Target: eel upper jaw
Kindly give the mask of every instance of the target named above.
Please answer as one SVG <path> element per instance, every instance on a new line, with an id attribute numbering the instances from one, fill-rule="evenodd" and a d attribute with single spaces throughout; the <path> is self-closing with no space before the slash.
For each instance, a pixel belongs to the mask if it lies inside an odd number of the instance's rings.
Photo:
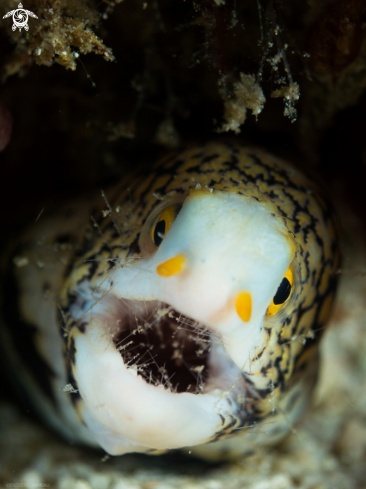
<path id="1" fill-rule="evenodd" d="M 267 309 L 282 279 L 294 257 L 295 243 L 283 229 L 279 229 L 278 221 L 258 204 L 246 201 L 236 195 L 211 195 L 198 198 L 187 198 L 176 220 L 154 254 L 134 263 L 132 267 L 123 265 L 111 273 L 110 278 L 116 297 L 134 300 L 157 300 L 168 304 L 181 313 L 204 325 L 221 337 L 226 349 L 238 368 L 242 369 L 249 360 L 248 353 L 263 342 L 262 326 Z M 248 295 L 250 303 L 249 314 L 239 315 L 236 305 L 241 295 Z M 168 273 L 162 273 L 162 267 Z"/>

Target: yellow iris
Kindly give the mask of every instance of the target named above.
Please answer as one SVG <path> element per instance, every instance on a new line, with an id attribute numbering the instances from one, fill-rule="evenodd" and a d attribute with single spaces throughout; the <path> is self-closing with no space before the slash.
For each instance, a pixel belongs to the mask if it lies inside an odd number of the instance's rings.
<path id="1" fill-rule="evenodd" d="M 267 310 L 267 316 L 273 316 L 280 310 L 282 306 L 289 298 L 291 294 L 293 283 L 293 274 L 291 268 L 288 269 L 278 289 Z"/>
<path id="2" fill-rule="evenodd" d="M 156 246 L 159 246 L 163 238 L 169 230 L 176 217 L 176 206 L 172 205 L 168 207 L 161 213 L 157 222 L 153 227 L 151 231 L 151 237 Z"/>

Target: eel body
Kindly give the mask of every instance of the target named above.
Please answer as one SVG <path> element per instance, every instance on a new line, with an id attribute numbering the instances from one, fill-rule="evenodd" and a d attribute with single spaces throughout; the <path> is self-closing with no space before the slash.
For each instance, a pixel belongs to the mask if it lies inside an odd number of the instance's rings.
<path id="1" fill-rule="evenodd" d="M 292 166 L 260 149 L 228 143 L 214 142 L 172 154 L 150 168 L 145 174 L 133 173 L 107 192 L 61 208 L 48 218 L 46 210 L 22 237 L 12 258 L 6 260 L 2 296 L 2 341 L 20 387 L 44 419 L 70 441 L 101 447 L 112 455 L 134 452 L 159 453 L 170 449 L 187 448 L 204 457 L 235 457 L 261 445 L 274 443 L 289 433 L 309 402 L 317 377 L 319 340 L 329 316 L 336 287 L 336 270 L 340 260 L 339 241 L 330 205 L 313 183 Z"/>

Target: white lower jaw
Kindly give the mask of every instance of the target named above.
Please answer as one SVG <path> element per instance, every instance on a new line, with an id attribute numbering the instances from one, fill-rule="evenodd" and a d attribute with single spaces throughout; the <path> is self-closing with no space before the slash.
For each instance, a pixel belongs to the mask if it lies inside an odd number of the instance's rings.
<path id="1" fill-rule="evenodd" d="M 211 372 L 202 395 L 185 392 L 177 393 L 161 385 L 157 386 L 150 384 L 137 374 L 137 370 L 124 364 L 123 359 L 112 340 L 110 331 L 104 318 L 99 313 L 93 314 L 85 333 L 74 332 L 76 355 L 75 375 L 79 390 L 85 404 L 82 414 L 87 425 L 100 445 L 111 454 L 116 455 L 132 451 L 145 451 L 144 447 L 159 450 L 179 448 L 207 443 L 222 426 L 224 420 L 230 414 L 235 414 L 235 402 L 232 402 L 232 390 L 241 389 L 242 380 L 239 369 L 232 363 L 219 344 L 213 346 L 208 362 Z"/>

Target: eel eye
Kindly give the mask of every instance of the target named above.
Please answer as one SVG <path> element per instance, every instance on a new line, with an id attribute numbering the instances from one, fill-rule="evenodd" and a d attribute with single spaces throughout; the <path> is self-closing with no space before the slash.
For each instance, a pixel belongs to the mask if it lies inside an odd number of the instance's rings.
<path id="1" fill-rule="evenodd" d="M 178 213 L 179 209 L 178 205 L 172 205 L 163 210 L 163 211 L 160 215 L 157 222 L 153 227 L 151 231 L 151 236 L 152 240 L 156 246 L 160 245 L 162 241 L 164 236 L 166 235 L 175 219 Z"/>
<path id="2" fill-rule="evenodd" d="M 291 268 L 289 268 L 286 273 L 282 280 L 272 301 L 267 310 L 267 316 L 271 316 L 275 315 L 282 306 L 289 298 L 291 294 L 293 283 L 293 274 Z"/>

